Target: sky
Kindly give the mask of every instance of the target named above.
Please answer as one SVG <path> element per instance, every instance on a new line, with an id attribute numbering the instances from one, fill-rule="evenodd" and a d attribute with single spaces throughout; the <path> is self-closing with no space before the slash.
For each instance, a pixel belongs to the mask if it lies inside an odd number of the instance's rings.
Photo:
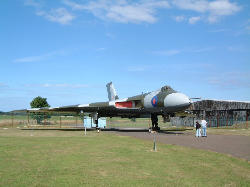
<path id="1" fill-rule="evenodd" d="M 91 102 L 104 101 L 108 100 L 106 84 L 112 80 L 120 99 L 158 89 L 165 85 L 169 85 L 174 89 L 191 97 L 200 97 L 204 99 L 214 99 L 250 101 L 250 1 L 242 0 L 148 0 L 95 0 L 91 1 L 83 0 L 59 0 L 55 1 L 45 0 L 0 0 L 0 111 L 9 111 L 17 109 L 29 108 L 31 100 L 38 96 L 45 97 L 51 106 L 61 106 L 75 104 L 86 104 Z"/>

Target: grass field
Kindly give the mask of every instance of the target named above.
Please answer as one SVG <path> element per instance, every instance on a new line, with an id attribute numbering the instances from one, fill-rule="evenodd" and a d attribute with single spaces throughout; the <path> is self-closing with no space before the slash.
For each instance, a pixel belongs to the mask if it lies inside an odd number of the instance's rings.
<path id="1" fill-rule="evenodd" d="M 249 186 L 250 182 L 250 163 L 244 160 L 217 153 L 187 148 L 173 145 L 157 144 L 158 152 L 152 152 L 152 142 L 134 139 L 135 138 L 121 136 L 111 133 L 104 133 L 88 132 L 87 136 L 83 136 L 83 131 L 23 131 L 11 128 L 9 129 L 0 129 L 0 186 L 77 186 L 81 185 L 96 186 L 180 186 Z"/>
<path id="2" fill-rule="evenodd" d="M 231 135 L 239 135 L 250 136 L 250 128 L 247 129 L 243 128 L 208 128 L 207 133 L 210 134 L 216 134 Z"/>

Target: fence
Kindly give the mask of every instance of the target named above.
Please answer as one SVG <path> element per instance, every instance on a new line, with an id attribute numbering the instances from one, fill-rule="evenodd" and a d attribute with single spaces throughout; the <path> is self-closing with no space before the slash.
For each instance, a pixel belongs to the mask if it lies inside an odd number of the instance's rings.
<path id="1" fill-rule="evenodd" d="M 40 127 L 48 127 L 46 128 L 53 127 L 61 128 L 66 127 L 78 127 L 83 126 L 82 117 L 77 115 L 51 115 L 38 114 L 41 116 L 37 116 L 35 117 L 41 120 L 36 120 L 32 114 L 15 114 L 11 113 L 13 114 L 8 114 L 0 115 L 0 127 L 35 127 L 33 126 Z"/>
<path id="2" fill-rule="evenodd" d="M 0 115 L 0 127 L 18 127 L 22 128 L 27 127 L 27 128 L 31 127 L 46 128 L 83 128 L 83 116 L 74 114 L 67 114 L 63 115 L 52 113 L 54 114 L 40 114 L 41 120 L 39 124 L 37 120 L 35 120 L 33 115 L 31 114 L 13 114 L 9 113 L 9 114 Z M 151 122 L 150 118 L 140 118 L 134 119 L 122 118 L 115 117 L 111 118 L 106 118 L 106 128 L 125 127 L 134 127 L 147 128 L 151 127 Z M 162 127 L 169 127 L 171 126 L 170 122 L 163 123 L 163 118 L 159 117 L 159 126 Z M 92 127 L 95 127 L 95 124 L 93 124 Z"/>
<path id="3" fill-rule="evenodd" d="M 34 119 L 32 115 L 24 114 L 5 114 L 0 116 L 0 127 L 18 127 L 22 128 L 26 127 L 53 128 L 83 128 L 83 116 L 74 114 L 75 115 L 68 115 L 51 114 L 47 116 L 45 114 L 42 118 L 41 123 L 39 123 Z M 115 118 L 106 118 L 106 128 L 125 127 L 134 127 L 147 128 L 151 127 L 151 122 L 150 118 L 139 118 L 135 119 L 121 118 L 113 117 Z M 241 117 L 235 118 L 211 117 L 207 117 L 206 120 L 208 123 L 208 127 L 241 127 L 248 128 L 249 120 L 249 115 L 248 118 Z M 179 117 L 172 117 L 169 122 L 164 123 L 162 118 L 159 116 L 159 126 L 162 128 L 166 127 L 166 128 L 174 126 L 181 127 L 179 126 L 186 127 L 193 127 L 196 121 L 201 119 L 200 118 L 188 117 L 181 118 Z M 92 127 L 95 127 L 94 123 Z"/>
<path id="4" fill-rule="evenodd" d="M 249 116 L 248 118 L 242 117 L 234 118 L 220 117 L 208 117 L 204 119 L 207 121 L 207 126 L 210 127 L 239 127 L 248 128 L 249 120 Z M 185 118 L 178 117 L 174 117 L 172 118 L 171 119 L 171 124 L 175 126 L 187 126 L 194 127 L 196 122 L 201 120 L 201 118 L 189 117 L 183 117 Z"/>

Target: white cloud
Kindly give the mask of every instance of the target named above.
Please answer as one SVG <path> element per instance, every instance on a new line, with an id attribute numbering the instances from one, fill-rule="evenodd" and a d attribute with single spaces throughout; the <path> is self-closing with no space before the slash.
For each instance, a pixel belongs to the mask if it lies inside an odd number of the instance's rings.
<path id="1" fill-rule="evenodd" d="M 186 51 L 188 52 L 195 53 L 199 53 L 211 51 L 215 49 L 215 47 L 205 47 L 203 48 L 190 49 Z"/>
<path id="2" fill-rule="evenodd" d="M 200 20 L 201 19 L 198 15 L 198 17 L 192 17 L 188 19 L 190 20 L 188 20 L 190 24 L 194 24 Z"/>
<path id="3" fill-rule="evenodd" d="M 183 16 L 175 16 L 174 19 L 177 23 L 178 22 L 188 21 L 189 24 L 194 24 L 201 20 L 201 17 L 199 16 L 189 17 L 189 18 L 186 16 L 187 17 Z"/>
<path id="4" fill-rule="evenodd" d="M 31 0 L 25 0 L 24 4 L 27 6 L 32 6 L 38 8 L 42 5 L 37 1 Z"/>
<path id="5" fill-rule="evenodd" d="M 220 16 L 225 15 L 230 15 L 235 13 L 240 10 L 240 8 L 236 3 L 232 3 L 228 1 L 230 0 L 214 0 L 216 1 L 209 2 L 208 10 L 209 10 L 212 15 Z"/>
<path id="6" fill-rule="evenodd" d="M 7 87 L 9 87 L 5 84 L 0 82 L 0 88 Z"/>
<path id="7" fill-rule="evenodd" d="M 175 21 L 180 22 L 184 21 L 185 19 L 185 17 L 183 16 L 175 16 L 174 19 Z"/>
<path id="8" fill-rule="evenodd" d="M 97 48 L 96 51 L 105 51 L 107 49 L 103 47 L 100 48 Z"/>
<path id="9" fill-rule="evenodd" d="M 233 89 L 246 88 L 250 88 L 250 79 L 249 72 L 225 72 L 218 75 L 214 75 L 214 76 L 207 79 L 208 83 L 211 85 L 221 89 Z"/>
<path id="10" fill-rule="evenodd" d="M 115 38 L 115 35 L 112 33 L 106 33 L 106 36 L 109 38 L 113 38 L 111 39 Z"/>
<path id="11" fill-rule="evenodd" d="M 147 0 L 149 1 L 132 2 L 132 3 L 125 0 L 116 1 L 114 0 L 106 1 L 104 0 L 92 1 L 87 4 L 79 4 L 72 1 L 66 0 L 63 2 L 74 10 L 84 10 L 88 11 L 98 18 L 106 20 L 109 20 L 122 23 L 140 23 L 144 22 L 149 23 L 154 23 L 158 20 L 157 19 L 155 15 L 156 14 L 156 10 L 162 8 L 168 8 L 170 7 L 168 2 L 166 1 L 155 1 Z"/>
<path id="12" fill-rule="evenodd" d="M 85 84 L 70 84 L 66 83 L 56 84 L 45 83 L 43 84 L 27 84 L 23 86 L 28 87 L 35 87 L 50 88 L 85 88 L 89 86 Z"/>
<path id="13" fill-rule="evenodd" d="M 36 15 L 41 16 L 42 16 L 48 20 L 54 22 L 56 22 L 65 25 L 65 24 L 69 24 L 74 18 L 75 20 L 75 16 L 72 14 L 66 9 L 61 7 L 61 8 L 52 9 L 49 11 L 45 11 L 43 6 L 43 2 L 39 1 L 31 0 L 25 0 L 24 5 L 29 6 L 31 6 L 35 8 L 36 10 Z"/>
<path id="14" fill-rule="evenodd" d="M 112 20 L 119 22 L 127 23 L 130 22 L 136 23 L 141 22 L 145 22 L 152 23 L 156 22 L 156 18 L 153 15 L 153 10 L 144 7 L 136 6 L 138 7 L 131 6 L 127 5 L 129 6 L 114 6 L 109 9 L 109 12 L 107 12 L 106 17 Z"/>
<path id="15" fill-rule="evenodd" d="M 85 84 L 69 84 L 65 83 L 61 84 L 49 84 L 47 83 L 40 86 L 44 87 L 48 87 L 46 88 L 50 87 L 54 88 L 52 87 L 57 88 L 84 88 L 89 86 Z"/>
<path id="16" fill-rule="evenodd" d="M 172 56 L 180 53 L 182 51 L 178 50 L 164 50 L 160 51 L 155 51 L 152 53 L 159 55 Z"/>
<path id="17" fill-rule="evenodd" d="M 77 10 L 82 10 L 86 9 L 86 6 L 81 4 L 79 4 L 69 0 L 65 0 L 62 2 L 66 5 L 70 6 L 72 9 Z"/>
<path id="18" fill-rule="evenodd" d="M 107 21 L 112 21 L 120 23 L 149 23 L 151 24 L 157 22 L 158 19 L 157 14 L 160 9 L 177 9 L 190 11 L 195 12 L 196 15 L 183 16 L 179 16 L 173 17 L 175 21 L 179 22 L 186 21 L 193 24 L 202 19 L 210 23 L 218 22 L 222 17 L 232 15 L 240 11 L 241 7 L 236 3 L 229 0 L 161 0 L 140 0 L 136 1 L 128 0 L 104 0 L 82 1 L 82 3 L 79 3 L 74 0 L 63 0 L 64 5 L 68 6 L 74 11 L 82 11 L 91 13 L 94 16 L 100 19 Z M 58 8 L 47 11 L 42 9 L 41 2 L 42 1 L 26 0 L 24 4 L 30 6 L 35 7 L 37 15 L 45 17 L 47 20 L 65 25 L 71 22 L 76 17 L 65 8 Z M 200 18 L 198 21 L 198 17 Z"/>
<path id="19" fill-rule="evenodd" d="M 228 0 L 216 0 L 212 1 L 204 0 L 174 0 L 172 3 L 178 8 L 180 9 L 194 11 L 200 13 L 207 14 L 207 20 L 211 23 L 217 22 L 222 16 L 226 16 L 231 15 L 237 12 L 242 8 L 235 3 L 233 3 Z"/>
<path id="20" fill-rule="evenodd" d="M 247 34 L 250 34 L 250 19 L 248 19 L 244 25 L 245 28 L 244 28 Z"/>
<path id="21" fill-rule="evenodd" d="M 176 6 L 181 9 L 190 10 L 196 11 L 199 12 L 205 12 L 207 8 L 207 1 L 205 0 L 173 0 L 172 4 L 173 3 Z"/>
<path id="22" fill-rule="evenodd" d="M 241 45 L 237 45 L 235 46 L 228 46 L 226 49 L 231 52 L 245 52 L 249 53 L 249 49 L 246 47 Z"/>
<path id="23" fill-rule="evenodd" d="M 171 56 L 176 55 L 182 53 L 201 53 L 211 51 L 217 48 L 213 47 L 207 47 L 193 48 L 189 47 L 188 49 L 177 49 L 167 50 L 163 50 L 153 51 L 153 54 L 167 56 Z"/>
<path id="24" fill-rule="evenodd" d="M 50 21 L 59 23 L 65 25 L 65 24 L 69 24 L 74 18 L 75 20 L 75 16 L 68 12 L 67 9 L 63 8 L 58 8 L 56 9 L 52 9 L 52 10 L 48 12 L 44 11 L 40 11 L 38 12 L 37 13 L 38 16 L 42 16 L 46 18 L 46 19 Z"/>
<path id="25" fill-rule="evenodd" d="M 213 33 L 226 32 L 230 30 L 228 29 L 217 29 L 213 30 L 207 31 Z"/>
<path id="26" fill-rule="evenodd" d="M 54 52 L 43 54 L 44 55 L 31 56 L 20 58 L 14 59 L 13 62 L 35 62 L 39 61 L 44 60 L 50 57 L 59 55 L 63 55 L 66 53 L 63 51 L 54 51 Z"/>
<path id="27" fill-rule="evenodd" d="M 34 62 L 42 60 L 44 57 L 47 57 L 45 56 L 31 56 L 29 57 L 19 58 L 14 60 L 14 62 Z"/>

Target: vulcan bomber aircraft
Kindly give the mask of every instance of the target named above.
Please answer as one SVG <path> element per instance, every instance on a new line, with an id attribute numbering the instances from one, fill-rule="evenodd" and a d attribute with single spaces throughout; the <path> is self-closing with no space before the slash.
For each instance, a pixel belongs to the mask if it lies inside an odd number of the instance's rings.
<path id="1" fill-rule="evenodd" d="M 58 107 L 42 108 L 34 108 L 26 110 L 29 112 L 66 112 L 87 113 L 91 117 L 92 117 L 98 130 L 98 118 L 103 117 L 112 117 L 133 118 L 137 118 L 150 117 L 152 124 L 152 130 L 159 130 L 158 123 L 158 116 L 161 115 L 164 117 L 173 116 L 175 113 L 183 111 L 188 108 L 191 104 L 190 98 L 185 95 L 174 90 L 169 86 L 163 86 L 161 89 L 147 93 L 143 93 L 135 96 L 122 99 L 119 99 L 113 84 L 111 82 L 106 85 L 107 88 L 109 101 L 105 102 L 98 102 L 86 104 L 82 104 L 67 106 Z"/>

